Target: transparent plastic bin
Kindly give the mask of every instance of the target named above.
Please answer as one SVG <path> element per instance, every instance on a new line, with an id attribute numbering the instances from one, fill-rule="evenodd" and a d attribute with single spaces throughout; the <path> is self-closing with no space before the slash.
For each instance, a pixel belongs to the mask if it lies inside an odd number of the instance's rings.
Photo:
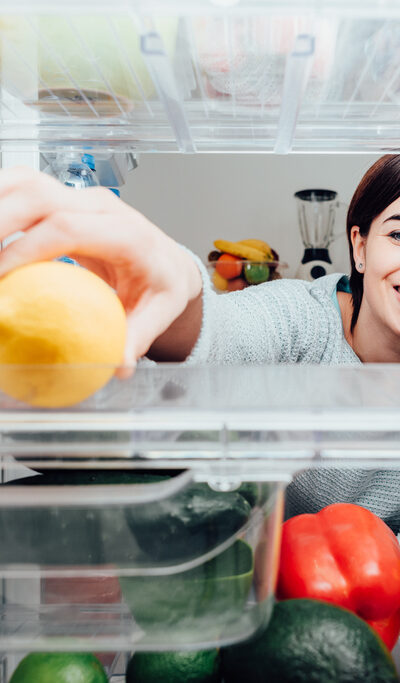
<path id="1" fill-rule="evenodd" d="M 16 506 L 18 492 L 23 480 L 1 487 L 0 542 L 5 551 L 0 564 L 3 604 L 0 625 L 0 646 L 14 650 L 29 649 L 61 649 L 103 651 L 147 649 L 201 648 L 235 642 L 248 637 L 267 622 L 272 607 L 279 553 L 279 537 L 283 506 L 282 487 L 278 484 L 244 484 L 235 492 L 213 492 L 205 483 L 184 488 L 185 504 L 180 506 L 179 494 L 166 497 L 161 484 L 122 485 L 126 499 L 131 488 L 131 504 L 120 505 L 118 484 L 101 484 L 102 504 L 88 504 L 90 486 L 77 484 L 70 489 L 70 476 L 67 485 L 48 485 L 33 486 L 25 481 L 26 502 Z M 143 493 L 149 502 L 135 504 L 135 493 L 148 487 L 154 491 Z M 51 505 L 45 500 L 58 495 L 64 505 Z M 15 503 L 9 508 L 3 494 Z M 56 474 L 59 482 L 63 479 L 60 469 Z M 53 473 L 35 478 L 53 478 Z M 142 474 L 145 481 L 152 475 Z"/>
<path id="2" fill-rule="evenodd" d="M 272 607 L 279 552 L 284 489 L 295 473 L 308 468 L 335 468 L 392 469 L 397 482 L 400 475 L 399 366 L 382 364 L 345 367 L 313 366 L 216 366 L 144 365 L 125 381 L 114 377 L 101 389 L 81 403 L 63 408 L 37 408 L 0 393 L 0 469 L 3 481 L 0 491 L 1 594 L 0 649 L 7 652 L 37 650 L 84 650 L 99 652 L 212 647 L 245 639 L 267 622 Z M 63 366 L 63 372 L 82 379 L 90 367 Z M 50 369 L 36 367 L 33 376 L 45 380 Z M 32 378 L 26 366 L 19 371 Z"/>

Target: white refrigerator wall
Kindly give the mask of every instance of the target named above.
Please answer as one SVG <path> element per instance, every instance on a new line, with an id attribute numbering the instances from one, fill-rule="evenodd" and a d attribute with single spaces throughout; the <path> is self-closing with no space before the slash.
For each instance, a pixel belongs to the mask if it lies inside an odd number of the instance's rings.
<path id="1" fill-rule="evenodd" d="M 138 168 L 129 174 L 121 194 L 122 198 L 144 214 L 175 239 L 192 249 L 204 260 L 218 238 L 236 240 L 253 237 L 265 239 L 279 254 L 280 258 L 288 263 L 289 267 L 282 275 L 294 276 L 303 252 L 298 225 L 294 193 L 302 189 L 319 188 L 337 190 L 339 201 L 348 204 L 357 185 L 363 174 L 378 157 L 368 155 L 294 155 L 280 156 L 256 154 L 204 154 L 192 155 L 170 154 L 142 154 L 138 160 Z M 342 235 L 329 249 L 336 271 L 348 272 L 348 249 L 345 235 L 346 207 L 342 206 L 337 210 L 336 231 Z"/>

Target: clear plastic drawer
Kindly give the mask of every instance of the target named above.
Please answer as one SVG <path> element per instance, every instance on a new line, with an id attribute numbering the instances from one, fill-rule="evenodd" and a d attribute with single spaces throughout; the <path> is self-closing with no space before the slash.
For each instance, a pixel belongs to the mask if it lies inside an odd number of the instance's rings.
<path id="1" fill-rule="evenodd" d="M 142 484 L 121 484 L 123 494 L 118 491 L 118 484 L 106 484 L 107 479 L 115 479 L 116 472 L 92 474 L 104 483 L 92 485 L 99 499 L 90 501 L 90 485 L 77 483 L 88 473 L 74 473 L 75 485 L 71 487 L 71 477 L 65 472 L 67 484 L 63 486 L 63 472 L 59 471 L 27 478 L 40 483 L 39 487 L 23 479 L 1 486 L 0 542 L 4 550 L 0 567 L 3 603 L 0 630 L 1 647 L 9 650 L 34 649 L 70 649 L 109 650 L 196 648 L 238 641 L 249 636 L 268 620 L 273 600 L 279 549 L 279 537 L 283 506 L 283 491 L 279 484 L 244 483 L 234 492 L 213 491 L 207 484 L 191 484 L 188 471 L 173 477 L 151 473 L 125 473 L 121 479 L 144 479 Z M 25 503 L 12 495 L 23 488 L 27 491 Z M 49 504 L 58 494 L 61 504 Z M 13 504 L 7 508 L 7 498 Z"/>
<path id="2" fill-rule="evenodd" d="M 0 622 L 0 648 L 7 651 L 48 650 L 130 651 L 140 649 L 204 648 L 246 639 L 268 620 L 272 606 L 278 561 L 285 486 L 299 470 L 314 467 L 400 468 L 398 391 L 400 368 L 395 365 L 348 367 L 302 366 L 142 366 L 128 379 L 112 378 L 105 387 L 80 404 L 63 408 L 37 408 L 0 394 L 0 519 L 2 615 Z M 33 375 L 27 367 L 18 369 L 21 377 L 45 383 L 54 372 L 37 366 Z M 59 367 L 60 377 L 83 378 L 91 368 Z"/>

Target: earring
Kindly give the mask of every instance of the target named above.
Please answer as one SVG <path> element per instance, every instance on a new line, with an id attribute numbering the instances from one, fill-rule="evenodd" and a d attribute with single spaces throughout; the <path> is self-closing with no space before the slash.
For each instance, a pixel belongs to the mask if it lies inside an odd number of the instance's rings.
<path id="1" fill-rule="evenodd" d="M 360 270 L 363 266 L 363 264 L 361 261 L 358 265 L 358 267 Z"/>

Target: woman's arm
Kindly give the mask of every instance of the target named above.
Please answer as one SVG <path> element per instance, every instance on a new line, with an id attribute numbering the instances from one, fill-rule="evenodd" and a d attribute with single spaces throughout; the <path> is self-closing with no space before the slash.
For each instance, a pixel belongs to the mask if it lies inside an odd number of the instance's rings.
<path id="1" fill-rule="evenodd" d="M 151 357 L 166 360 L 183 360 L 194 346 L 201 326 L 202 312 L 201 298 L 202 278 L 193 256 L 144 217 L 105 188 L 89 188 L 77 191 L 44 174 L 22 167 L 0 171 L 0 240 L 21 230 L 25 233 L 22 238 L 9 244 L 0 254 L 0 277 L 14 268 L 34 261 L 49 260 L 64 254 L 74 258 L 85 267 L 96 273 L 115 289 L 127 312 L 127 339 L 124 362 L 130 365 L 150 350 Z"/>
<path id="2" fill-rule="evenodd" d="M 162 335 L 155 340 L 148 351 L 147 355 L 151 360 L 160 361 L 184 361 L 190 354 L 200 334 L 202 322 L 202 296 L 200 292 L 195 298 L 189 301 L 184 311 L 169 327 Z"/>
<path id="3" fill-rule="evenodd" d="M 105 188 L 89 188 L 77 191 L 44 174 L 21 167 L 0 171 L 0 241 L 20 230 L 25 233 L 22 238 L 9 244 L 0 254 L 0 277 L 14 268 L 33 261 L 49 260 L 64 254 L 72 257 L 105 280 L 116 291 L 127 313 L 127 338 L 124 361 L 128 366 L 147 353 L 154 360 L 205 363 L 319 362 L 325 352 L 329 328 L 323 308 L 310 294 L 308 284 L 297 281 L 275 281 L 230 294 L 218 295 L 211 291 L 208 274 L 196 257 L 164 233 L 144 217 Z"/>

